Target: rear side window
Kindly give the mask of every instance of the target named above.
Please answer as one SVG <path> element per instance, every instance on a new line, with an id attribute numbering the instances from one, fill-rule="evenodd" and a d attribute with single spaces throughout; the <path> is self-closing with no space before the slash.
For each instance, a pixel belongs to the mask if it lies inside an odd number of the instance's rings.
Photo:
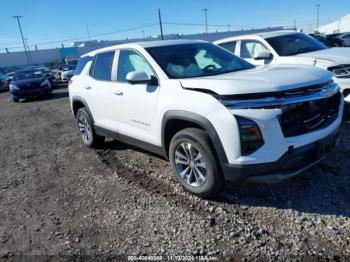
<path id="1" fill-rule="evenodd" d="M 93 59 L 93 57 L 89 56 L 85 56 L 80 58 L 76 67 L 74 75 L 80 75 L 83 70 L 88 62 L 92 61 Z"/>
<path id="2" fill-rule="evenodd" d="M 236 41 L 231 41 L 233 42 L 230 42 L 219 44 L 219 46 L 233 53 L 235 53 L 236 47 Z"/>
<path id="3" fill-rule="evenodd" d="M 91 76 L 97 80 L 107 81 L 111 81 L 112 68 L 114 56 L 115 52 L 113 50 L 112 52 L 108 52 L 99 54 L 96 55 L 94 59 L 93 64 L 90 70 L 90 76 Z"/>

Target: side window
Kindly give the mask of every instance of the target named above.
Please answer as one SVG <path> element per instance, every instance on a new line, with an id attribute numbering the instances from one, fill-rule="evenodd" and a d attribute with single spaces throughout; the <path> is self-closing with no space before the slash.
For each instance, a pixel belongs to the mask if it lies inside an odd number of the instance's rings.
<path id="1" fill-rule="evenodd" d="M 81 73 L 85 67 L 87 63 L 93 60 L 93 57 L 89 56 L 85 56 L 80 58 L 76 67 L 74 75 L 78 75 L 81 74 Z"/>
<path id="2" fill-rule="evenodd" d="M 152 75 L 152 70 L 150 66 L 145 60 L 142 56 L 140 56 L 137 52 L 129 50 L 121 50 L 119 55 L 118 68 L 117 76 L 117 80 L 121 82 L 127 82 L 126 77 L 129 72 L 137 71 L 141 72 L 145 72 L 150 78 Z"/>
<path id="3" fill-rule="evenodd" d="M 232 41 L 234 42 L 229 42 L 220 44 L 218 45 L 229 51 L 233 53 L 235 53 L 236 47 L 236 41 Z"/>
<path id="4" fill-rule="evenodd" d="M 90 75 L 94 78 L 98 80 L 107 81 L 111 81 L 111 76 L 113 61 L 114 56 L 115 52 L 113 50 L 112 52 L 108 52 L 99 54 L 96 55 L 94 59 L 93 64 L 90 70 Z"/>
<path id="5" fill-rule="evenodd" d="M 253 58 L 260 52 L 266 50 L 264 51 L 268 51 L 266 47 L 261 43 L 257 41 L 251 40 L 245 40 L 241 41 L 241 48 L 240 53 L 241 51 L 240 57 L 245 58 Z"/>
<path id="6" fill-rule="evenodd" d="M 346 40 L 350 39 L 350 34 L 347 34 L 343 36 L 343 39 L 348 39 Z"/>

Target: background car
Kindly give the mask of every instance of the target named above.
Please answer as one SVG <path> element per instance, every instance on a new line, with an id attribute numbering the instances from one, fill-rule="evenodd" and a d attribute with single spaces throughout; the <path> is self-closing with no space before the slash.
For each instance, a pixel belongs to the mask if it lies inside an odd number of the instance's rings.
<path id="1" fill-rule="evenodd" d="M 226 38 L 221 40 L 215 41 L 216 44 L 230 51 L 256 66 L 260 66 L 270 64 L 293 64 L 298 65 L 303 64 L 315 66 L 328 70 L 334 73 L 335 77 L 333 79 L 340 87 L 347 103 L 347 108 L 350 103 L 350 48 L 329 48 L 325 45 L 314 38 L 303 33 L 299 33 L 294 31 L 275 31 L 249 35 L 244 35 Z"/>
<path id="2" fill-rule="evenodd" d="M 327 35 L 326 42 L 327 45 L 333 47 L 350 47 L 350 32 L 348 33 L 335 34 Z"/>
<path id="3" fill-rule="evenodd" d="M 11 73 L 7 73 L 4 78 L 4 87 L 7 92 L 9 89 L 10 84 L 12 80 L 14 72 L 9 72 Z"/>
<path id="4" fill-rule="evenodd" d="M 50 83 L 46 76 L 45 76 L 41 70 L 33 69 L 29 69 L 23 70 L 16 71 L 11 82 L 10 87 L 10 92 L 12 96 L 14 102 L 18 102 L 22 98 L 26 98 L 31 96 L 46 95 L 51 94 L 52 91 Z"/>
<path id="5" fill-rule="evenodd" d="M 0 91 L 5 91 L 6 90 L 5 87 L 5 76 L 0 74 Z"/>
<path id="6" fill-rule="evenodd" d="M 74 73 L 76 66 L 74 65 L 66 64 L 68 65 L 63 65 L 61 68 L 61 74 L 60 72 L 61 79 L 63 82 L 67 82 L 71 79 L 74 74 Z"/>

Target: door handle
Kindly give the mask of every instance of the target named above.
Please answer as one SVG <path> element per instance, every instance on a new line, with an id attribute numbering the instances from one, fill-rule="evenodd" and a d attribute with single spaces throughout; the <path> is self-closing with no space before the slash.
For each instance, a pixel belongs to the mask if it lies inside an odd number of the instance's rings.
<path id="1" fill-rule="evenodd" d="M 89 90 L 93 89 L 89 86 L 85 87 L 86 90 Z"/>
<path id="2" fill-rule="evenodd" d="M 113 93 L 116 95 L 121 96 L 123 95 L 123 92 L 121 91 L 117 91 Z"/>

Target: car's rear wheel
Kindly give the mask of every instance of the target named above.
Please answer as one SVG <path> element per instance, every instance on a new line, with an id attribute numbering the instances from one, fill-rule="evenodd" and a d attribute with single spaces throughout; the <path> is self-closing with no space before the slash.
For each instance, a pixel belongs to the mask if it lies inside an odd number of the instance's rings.
<path id="1" fill-rule="evenodd" d="M 19 98 L 15 97 L 12 97 L 13 102 L 17 103 L 18 101 L 19 103 Z"/>
<path id="2" fill-rule="evenodd" d="M 89 147 L 94 148 L 99 146 L 104 142 L 105 138 L 96 134 L 94 128 L 92 121 L 86 109 L 84 108 L 80 108 L 77 113 L 76 115 L 76 119 L 79 130 L 79 134 L 84 144 Z"/>
<path id="3" fill-rule="evenodd" d="M 207 197 L 217 192 L 221 189 L 223 182 L 222 176 L 209 138 L 206 132 L 200 129 L 194 128 L 188 128 L 183 130 L 182 130 L 175 134 L 171 141 L 169 149 L 169 157 L 177 179 L 187 190 L 196 195 L 203 197 Z"/>

